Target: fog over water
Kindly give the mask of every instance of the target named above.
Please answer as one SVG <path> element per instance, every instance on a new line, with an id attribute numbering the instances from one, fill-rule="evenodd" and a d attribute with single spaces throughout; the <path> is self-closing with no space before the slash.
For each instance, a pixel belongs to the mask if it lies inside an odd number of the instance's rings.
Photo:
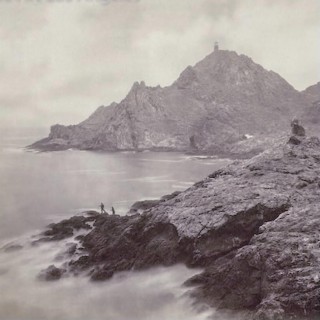
<path id="1" fill-rule="evenodd" d="M 190 269 L 180 265 L 169 268 L 156 268 L 143 272 L 125 273 L 119 274 L 109 281 L 101 283 L 93 283 L 85 276 L 67 277 L 57 282 L 45 282 L 38 279 L 39 272 L 51 264 L 60 265 L 64 262 L 59 255 L 67 243 L 74 241 L 73 239 L 34 246 L 30 244 L 34 238 L 48 223 L 72 216 L 88 209 L 97 209 L 100 202 L 104 202 L 107 210 L 113 205 L 118 213 L 124 214 L 133 202 L 143 199 L 155 199 L 177 190 L 183 190 L 226 163 L 226 160 L 200 159 L 177 153 L 97 153 L 73 150 L 64 152 L 40 153 L 26 151 L 22 148 L 45 134 L 41 131 L 33 130 L 16 132 L 2 132 L 0 143 L 0 180 L 2 185 L 0 191 L 1 210 L 0 215 L 0 319 L 16 320 L 43 319 L 58 320 L 106 319 L 110 320 L 191 319 L 206 319 L 210 312 L 206 311 L 200 312 L 194 307 L 182 283 L 200 270 Z M 6 250 L 11 244 L 22 245 L 22 249 L 10 251 Z"/>
<path id="2" fill-rule="evenodd" d="M 181 265 L 170 268 L 157 268 L 142 272 L 116 274 L 111 280 L 101 283 L 94 283 L 84 276 L 64 278 L 56 282 L 46 282 L 36 279 L 40 269 L 46 268 L 63 247 L 63 243 L 47 243 L 37 247 L 29 246 L 21 250 L 12 252 L 0 252 L 0 285 L 1 289 L 0 300 L 0 318 L 8 320 L 89 320 L 122 320 L 126 319 L 135 320 L 168 319 L 199 320 L 206 319 L 210 312 L 198 312 L 192 305 L 191 299 L 185 295 L 187 288 L 180 286 L 184 281 L 200 270 L 191 270 Z"/>

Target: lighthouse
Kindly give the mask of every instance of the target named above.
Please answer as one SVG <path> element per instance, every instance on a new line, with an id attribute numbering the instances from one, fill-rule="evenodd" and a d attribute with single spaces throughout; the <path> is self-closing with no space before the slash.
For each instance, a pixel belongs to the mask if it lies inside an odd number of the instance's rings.
<path id="1" fill-rule="evenodd" d="M 217 41 L 214 43 L 214 49 L 215 53 L 217 51 L 219 51 L 219 45 Z"/>

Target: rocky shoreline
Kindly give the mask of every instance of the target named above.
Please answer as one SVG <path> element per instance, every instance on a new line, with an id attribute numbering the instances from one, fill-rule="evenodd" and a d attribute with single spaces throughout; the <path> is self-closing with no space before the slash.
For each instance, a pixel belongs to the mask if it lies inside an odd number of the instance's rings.
<path id="1" fill-rule="evenodd" d="M 320 316 L 320 204 L 320 141 L 316 138 L 295 137 L 281 139 L 276 146 L 249 160 L 234 162 L 184 191 L 165 196 L 158 201 L 137 203 L 133 205 L 129 214 L 125 216 L 101 214 L 92 211 L 52 225 L 41 235 L 40 241 L 55 241 L 74 236 L 76 230 L 85 230 L 84 234 L 76 237 L 80 244 L 66 248 L 67 262 L 60 266 L 51 266 L 42 272 L 42 277 L 48 280 L 55 280 L 67 274 L 87 274 L 93 280 L 106 280 L 116 272 L 127 270 L 141 270 L 159 265 L 169 266 L 178 263 L 183 263 L 190 267 L 203 267 L 204 272 L 188 280 L 186 284 L 194 286 L 192 294 L 197 300 L 222 310 L 230 310 L 244 314 L 245 319 L 273 320 L 284 319 L 316 318 Z"/>
<path id="2" fill-rule="evenodd" d="M 75 125 L 62 125 L 58 124 L 51 126 L 49 136 L 28 146 L 34 150 L 51 151 L 74 149 L 111 152 L 131 150 L 136 151 L 150 150 L 155 151 L 174 151 L 234 157 L 251 157 L 267 149 L 270 144 L 267 138 L 283 135 L 286 124 L 295 116 L 301 117 L 302 113 L 308 109 L 317 97 L 317 87 L 301 92 L 295 89 L 277 73 L 267 70 L 247 56 L 228 50 L 215 50 L 193 66 L 188 66 L 171 85 L 164 87 L 150 87 L 143 82 L 135 82 L 126 96 L 118 103 L 113 102 L 108 106 L 101 106 L 85 120 Z"/>
<path id="3" fill-rule="evenodd" d="M 24 147 L 28 150 L 34 150 L 38 152 L 50 152 L 72 150 L 78 150 L 96 152 L 106 153 L 129 152 L 134 152 L 138 153 L 143 152 L 179 152 L 196 157 L 198 156 L 210 158 L 229 159 L 233 160 L 242 159 L 249 159 L 261 153 L 272 146 L 274 142 L 282 138 L 283 134 L 278 133 L 267 137 L 264 135 L 258 135 L 254 137 L 241 139 L 238 141 L 231 144 L 224 144 L 219 147 L 214 147 L 203 149 L 168 147 L 137 148 L 119 149 L 115 148 L 103 149 L 105 150 L 91 148 L 85 145 L 72 145 L 61 143 L 52 142 L 49 138 L 45 138 L 31 145 Z"/>

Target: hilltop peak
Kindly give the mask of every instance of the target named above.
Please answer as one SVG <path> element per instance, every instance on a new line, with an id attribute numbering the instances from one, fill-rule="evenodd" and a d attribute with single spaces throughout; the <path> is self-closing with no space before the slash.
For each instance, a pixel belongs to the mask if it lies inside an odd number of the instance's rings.
<path id="1" fill-rule="evenodd" d="M 37 148 L 50 149 L 53 144 L 55 148 L 63 148 L 74 147 L 82 149 L 125 150 L 142 150 L 146 149 L 161 150 L 191 150 L 223 153 L 230 151 L 231 146 L 242 141 L 245 137 L 279 133 L 288 122 L 304 104 L 301 94 L 276 73 L 266 70 L 247 56 L 234 51 L 222 50 L 216 45 L 214 51 L 193 66 L 188 66 L 172 85 L 163 88 L 159 86 L 155 87 L 146 86 L 144 81 L 134 82 L 128 94 L 120 103 L 99 109 L 91 116 L 77 126 L 60 128 L 51 132 L 50 138 L 34 145 Z"/>
<path id="2" fill-rule="evenodd" d="M 135 81 L 132 86 L 131 90 L 133 90 L 143 87 L 143 88 L 146 87 L 145 83 L 144 81 L 140 81 L 139 83 L 139 81 Z"/>
<path id="3" fill-rule="evenodd" d="M 242 54 L 238 55 L 235 51 L 223 50 L 218 49 L 212 52 L 193 66 L 188 66 L 180 75 L 175 84 L 179 87 L 183 88 L 197 81 L 203 85 L 203 84 L 219 86 L 224 85 L 238 86 L 242 84 L 251 84 L 257 80 L 257 76 L 265 77 L 268 73 L 263 67 L 256 63 L 249 57 Z"/>
<path id="4" fill-rule="evenodd" d="M 191 90 L 195 95 L 208 101 L 218 101 L 223 102 L 240 103 L 239 99 L 243 102 L 247 101 L 262 105 L 268 100 L 268 105 L 276 106 L 283 99 L 279 96 L 288 96 L 292 95 L 293 99 L 297 99 L 298 92 L 285 80 L 275 72 L 266 70 L 260 65 L 256 63 L 249 57 L 243 54 L 239 54 L 234 51 L 224 50 L 219 49 L 212 52 L 193 66 L 188 66 L 180 75 L 173 85 L 179 89 L 186 89 Z"/>

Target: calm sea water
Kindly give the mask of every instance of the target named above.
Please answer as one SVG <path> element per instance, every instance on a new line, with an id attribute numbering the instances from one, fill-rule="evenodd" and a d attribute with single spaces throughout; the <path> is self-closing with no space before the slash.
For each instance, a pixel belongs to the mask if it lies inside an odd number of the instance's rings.
<path id="1" fill-rule="evenodd" d="M 114 206 L 117 213 L 125 214 L 133 202 L 143 199 L 156 199 L 175 190 L 183 190 L 225 164 L 225 160 L 203 160 L 177 153 L 154 153 L 150 152 L 138 153 L 103 153 L 72 150 L 60 152 L 45 153 L 29 152 L 23 147 L 47 134 L 42 130 L 18 130 L 14 132 L 2 132 L 0 143 L 0 179 L 1 183 L 0 196 L 0 239 L 2 247 L 8 243 L 21 243 L 24 249 L 12 252 L 0 251 L 0 319 L 29 320 L 33 319 L 70 320 L 90 319 L 94 320 L 147 319 L 205 319 L 208 314 L 204 312 L 200 313 L 194 309 L 181 284 L 198 270 L 189 270 L 183 266 L 153 269 L 142 273 L 124 273 L 109 281 L 99 284 L 93 284 L 86 278 L 66 278 L 54 283 L 42 282 L 36 278 L 39 271 L 53 263 L 64 243 L 45 244 L 35 247 L 27 244 L 29 239 L 47 224 L 76 214 L 88 209 L 98 209 L 100 202 L 104 202 L 107 210 Z"/>

